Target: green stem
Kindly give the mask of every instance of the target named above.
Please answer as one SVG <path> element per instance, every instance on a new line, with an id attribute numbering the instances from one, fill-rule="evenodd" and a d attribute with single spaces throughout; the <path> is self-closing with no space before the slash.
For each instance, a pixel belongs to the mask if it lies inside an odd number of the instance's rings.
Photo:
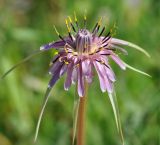
<path id="1" fill-rule="evenodd" d="M 85 94 L 83 97 L 80 97 L 79 106 L 78 113 L 77 132 L 77 145 L 84 145 L 85 143 L 85 125 L 86 111 L 86 100 L 87 102 L 86 91 Z M 87 85 L 85 85 L 85 89 L 87 90 Z"/>

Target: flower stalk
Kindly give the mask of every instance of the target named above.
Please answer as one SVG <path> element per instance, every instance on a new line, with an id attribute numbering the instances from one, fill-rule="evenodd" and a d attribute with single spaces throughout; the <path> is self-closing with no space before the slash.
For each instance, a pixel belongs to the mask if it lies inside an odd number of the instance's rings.
<path id="1" fill-rule="evenodd" d="M 85 87 L 84 85 L 85 89 L 85 93 L 84 93 L 85 95 L 79 98 L 79 104 L 78 111 L 77 130 L 77 145 L 85 145 L 85 131 L 86 125 L 85 127 L 86 117 L 86 111 L 87 101 L 87 97 L 88 85 L 86 81 L 85 83 Z"/>
<path id="2" fill-rule="evenodd" d="M 77 129 L 77 145 L 84 145 L 85 143 L 85 124 L 86 110 L 86 100 L 87 102 L 86 96 L 84 96 L 80 98 L 79 106 L 78 117 L 78 122 L 77 126 L 78 124 Z"/>

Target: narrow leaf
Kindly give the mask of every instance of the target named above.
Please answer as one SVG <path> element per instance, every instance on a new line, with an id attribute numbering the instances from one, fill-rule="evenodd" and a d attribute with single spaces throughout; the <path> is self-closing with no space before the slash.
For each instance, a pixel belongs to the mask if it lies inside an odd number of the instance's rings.
<path id="1" fill-rule="evenodd" d="M 118 132 L 120 136 L 122 143 L 122 145 L 124 145 L 124 141 L 123 132 L 122 131 L 120 118 L 118 105 L 116 97 L 116 94 L 114 90 L 113 93 L 108 93 L 109 97 L 112 107 L 115 119 Z"/>
<path id="2" fill-rule="evenodd" d="M 73 132 L 72 145 L 74 145 L 77 131 L 77 129 L 78 115 L 79 108 L 80 98 L 76 95 L 78 95 L 76 91 L 75 93 L 74 102 L 73 115 Z"/>
<path id="3" fill-rule="evenodd" d="M 38 51 L 33 52 L 32 54 L 23 59 L 12 67 L 7 71 L 0 77 L 0 80 L 4 79 L 8 74 L 18 67 L 22 64 L 29 60 L 30 59 L 34 56 L 41 53 L 42 52 L 38 50 Z"/>
<path id="4" fill-rule="evenodd" d="M 38 136 L 39 130 L 40 125 L 44 111 L 47 103 L 50 96 L 50 93 L 52 88 L 48 87 L 46 91 L 42 106 L 39 116 L 37 124 L 36 129 L 34 140 L 35 143 L 36 141 Z"/>

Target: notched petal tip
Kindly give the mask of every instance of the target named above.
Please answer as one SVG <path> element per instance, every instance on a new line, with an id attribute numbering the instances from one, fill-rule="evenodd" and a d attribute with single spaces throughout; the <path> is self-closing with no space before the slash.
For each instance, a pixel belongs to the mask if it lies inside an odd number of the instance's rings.
<path id="1" fill-rule="evenodd" d="M 67 85 L 64 84 L 64 90 L 67 91 L 69 90 L 69 88 L 65 86 Z"/>

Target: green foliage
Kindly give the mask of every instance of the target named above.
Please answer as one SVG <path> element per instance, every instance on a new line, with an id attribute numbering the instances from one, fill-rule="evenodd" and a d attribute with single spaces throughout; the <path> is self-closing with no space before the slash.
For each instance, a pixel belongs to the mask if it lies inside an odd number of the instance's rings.
<path id="1" fill-rule="evenodd" d="M 87 27 L 92 28 L 100 16 L 105 16 L 104 24 L 110 25 L 116 22 L 118 27 L 116 37 L 133 42 L 148 51 L 152 58 L 148 58 L 133 49 L 126 47 L 129 54 L 128 56 L 121 56 L 124 60 L 128 64 L 146 72 L 152 76 L 152 78 L 146 77 L 133 71 L 127 69 L 125 72 L 119 69 L 116 65 L 112 64 L 117 77 L 116 88 L 117 96 L 121 118 L 122 126 L 126 145 L 156 145 L 160 144 L 160 69 L 160 45 L 159 41 L 160 35 L 160 2 L 155 0 L 140 1 L 128 0 L 124 1 L 102 0 L 75 1 L 71 0 L 66 1 L 64 0 L 57 1 L 51 0 L 36 0 L 32 1 L 20 0 L 11 1 L 7 0 L 0 0 L 0 73 L 1 75 L 12 66 L 22 59 L 38 49 L 41 45 L 57 39 L 58 38 L 53 29 L 53 25 L 56 25 L 60 33 L 64 35 L 67 33 L 64 20 L 69 15 L 73 16 L 73 12 L 77 11 L 78 20 L 82 20 L 84 9 L 86 9 L 88 18 Z M 46 53 L 38 55 L 7 76 L 4 80 L 0 82 L 0 145 L 29 145 L 33 144 L 34 135 L 37 121 L 46 88 L 50 77 L 48 74 L 49 64 L 54 52 L 51 51 Z M 71 145 L 72 141 L 72 119 L 74 100 L 74 85 L 67 93 L 63 89 L 63 77 L 53 89 L 43 117 L 38 139 L 35 145 L 53 144 L 60 145 Z M 116 125 L 114 121 L 114 117 L 110 103 L 107 94 L 102 94 L 96 77 L 89 89 L 87 121 L 87 131 L 86 135 L 87 145 L 104 145 L 108 144 L 111 145 L 120 144 L 120 139 L 116 130 Z"/>

